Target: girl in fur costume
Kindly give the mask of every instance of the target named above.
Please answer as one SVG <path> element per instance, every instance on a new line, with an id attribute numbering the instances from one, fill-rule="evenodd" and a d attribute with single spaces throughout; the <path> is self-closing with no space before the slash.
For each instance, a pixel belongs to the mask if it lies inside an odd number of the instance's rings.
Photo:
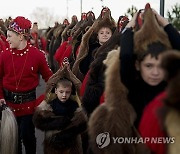
<path id="1" fill-rule="evenodd" d="M 36 127 L 41 130 L 45 131 L 44 150 L 44 154 L 81 154 L 82 152 L 81 138 L 80 135 L 86 128 L 86 117 L 80 106 L 78 96 L 77 89 L 80 84 L 80 82 L 72 73 L 66 66 L 58 71 L 49 79 L 46 91 L 46 97 L 44 101 L 37 107 L 33 120 Z"/>
<path id="2" fill-rule="evenodd" d="M 81 93 L 83 106 L 89 116 L 99 104 L 104 102 L 104 94 L 103 96 L 104 90 L 104 72 L 106 67 L 103 63 L 103 60 L 105 60 L 107 56 L 108 53 L 112 50 L 118 47 L 120 43 L 119 39 L 121 30 L 123 29 L 128 22 L 128 18 L 124 16 L 120 16 L 119 19 L 116 30 L 115 30 L 113 34 L 109 40 L 104 43 L 101 47 L 99 47 L 94 56 L 94 60 L 91 65 L 88 73 L 86 76 L 86 77 L 82 84 Z"/>
<path id="3" fill-rule="evenodd" d="M 82 82 L 89 69 L 90 65 L 93 61 L 94 59 L 94 55 L 99 47 L 105 43 L 112 35 L 116 27 L 115 22 L 112 18 L 110 14 L 110 10 L 107 11 L 103 18 L 98 18 L 83 36 L 82 39 L 79 49 L 79 54 L 78 52 L 77 58 L 73 66 L 72 70 L 75 75 L 76 75 Z"/>

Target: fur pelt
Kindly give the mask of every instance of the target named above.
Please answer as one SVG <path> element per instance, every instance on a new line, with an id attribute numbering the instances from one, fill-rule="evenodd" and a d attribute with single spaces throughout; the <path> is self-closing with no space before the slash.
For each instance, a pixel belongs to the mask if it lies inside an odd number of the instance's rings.
<path id="1" fill-rule="evenodd" d="M 74 16 L 76 15 L 72 16 L 71 20 L 72 18 L 71 23 L 71 24 L 66 27 L 63 31 L 61 35 L 61 39 L 62 41 L 61 42 L 67 41 L 68 37 L 70 34 L 70 32 L 69 33 L 68 35 L 68 31 L 70 31 L 71 31 L 72 28 L 76 25 L 78 21 L 76 16 Z"/>
<path id="2" fill-rule="evenodd" d="M 86 86 L 84 96 L 83 94 L 82 101 L 83 105 L 86 110 L 86 112 L 87 112 L 89 116 L 99 104 L 100 102 L 100 98 L 104 91 L 104 74 L 106 67 L 103 63 L 103 60 L 105 60 L 109 52 L 114 49 L 117 48 L 119 42 L 118 40 L 120 33 L 116 30 L 111 38 L 101 46 L 100 46 L 96 52 L 94 61 L 91 63 L 90 67 L 90 71 L 88 79 Z"/>
<path id="3" fill-rule="evenodd" d="M 72 81 L 73 85 L 75 86 L 75 90 L 77 94 L 76 99 L 79 95 L 81 83 L 81 81 L 73 74 L 71 70 L 68 69 L 66 65 L 65 66 L 60 68 L 56 73 L 52 75 L 48 81 L 46 86 L 45 99 L 48 103 L 49 102 L 57 97 L 56 96 L 56 95 L 53 90 L 54 90 L 55 87 L 57 82 L 59 79 L 64 77 L 65 78 L 70 79 L 68 80 Z M 79 101 L 78 99 L 77 101 Z"/>
<path id="4" fill-rule="evenodd" d="M 33 121 L 36 127 L 41 130 L 45 131 L 44 148 L 44 153 L 47 154 L 81 154 L 82 152 L 82 147 L 81 138 L 80 134 L 84 131 L 86 130 L 86 124 L 87 118 L 84 112 L 80 107 L 75 111 L 74 116 L 72 119 L 66 119 L 65 117 L 55 116 L 50 105 L 45 101 L 43 101 L 37 108 L 33 117 Z M 52 127 L 51 122 L 54 121 L 53 124 L 54 128 Z"/>
<path id="5" fill-rule="evenodd" d="M 171 50 L 168 52 L 163 54 L 162 61 L 162 63 L 161 64 L 165 71 L 165 75 L 168 82 L 169 81 L 168 85 L 167 92 L 166 104 L 170 107 L 176 108 L 175 109 L 180 111 L 180 81 L 180 52 L 175 50 Z"/>
<path id="6" fill-rule="evenodd" d="M 113 137 L 138 137 L 138 135 L 133 125 L 135 120 L 136 115 L 134 110 L 132 106 L 130 104 L 127 99 L 127 92 L 128 92 L 126 88 L 122 83 L 120 79 L 119 66 L 120 66 L 119 55 L 120 52 L 118 48 L 118 50 L 114 50 L 109 53 L 106 60 L 104 62 L 107 67 L 105 74 L 106 79 L 105 80 L 105 103 L 97 107 L 91 115 L 88 124 L 88 131 L 89 137 L 90 147 L 95 154 L 134 154 L 138 152 L 143 154 L 148 152 L 143 151 L 145 146 L 137 145 L 141 147 L 137 147 L 133 144 L 117 144 L 119 143 L 114 144 L 112 139 L 110 139 L 111 143 L 107 146 L 103 148 L 98 148 L 98 145 L 96 143 L 96 137 L 101 133 L 107 132 Z"/>
<path id="7" fill-rule="evenodd" d="M 160 25 L 158 23 L 154 13 L 153 12 L 151 8 L 146 8 L 143 16 L 144 22 L 142 26 L 139 31 L 135 32 L 134 37 L 134 49 L 136 54 L 144 54 L 148 49 L 148 45 L 150 45 L 154 43 L 159 43 L 163 44 L 166 48 L 167 49 L 171 49 L 171 45 L 170 43 L 167 35 L 163 29 L 163 27 L 160 27 Z"/>
<path id="8" fill-rule="evenodd" d="M 73 73 L 82 81 L 84 79 L 84 75 L 80 72 L 79 66 L 81 61 L 88 55 L 89 49 L 89 43 L 90 37 L 91 37 L 93 33 L 98 33 L 99 30 L 103 27 L 109 27 L 112 31 L 113 32 L 114 32 L 116 25 L 114 20 L 109 17 L 109 14 L 107 14 L 104 18 L 100 18 L 93 23 L 93 24 L 84 35 L 83 35 L 81 44 L 80 45 L 79 53 L 75 62 L 72 69 Z"/>
<path id="9" fill-rule="evenodd" d="M 102 18 L 98 18 L 99 22 L 97 26 L 95 27 L 95 31 L 97 34 L 99 30 L 103 27 L 107 27 L 111 29 L 113 32 L 116 27 L 116 23 L 114 19 L 112 18 L 110 10 L 109 11 L 108 10 Z"/>
<path id="10" fill-rule="evenodd" d="M 104 91 L 104 73 L 106 68 L 104 64 L 103 65 L 103 60 L 105 60 L 109 52 L 114 49 L 117 49 L 119 45 L 120 41 L 119 42 L 120 34 L 118 31 L 118 28 L 117 28 L 109 40 L 104 43 L 103 45 L 98 48 L 94 55 L 95 60 L 91 63 L 90 68 L 90 72 L 88 78 L 87 84 L 86 85 L 85 92 L 83 96 L 82 101 L 83 105 L 86 110 L 89 116 L 89 114 L 91 114 L 94 109 L 98 106 L 100 102 L 100 98 Z"/>
<path id="11" fill-rule="evenodd" d="M 10 108 L 3 104 L 2 111 L 1 110 L 1 105 L 0 108 L 0 113 L 1 111 L 2 113 L 2 117 L 0 117 L 0 154 L 17 154 L 18 140 L 18 127 L 15 116 L 14 115 Z M 11 147 L 8 146 L 11 145 Z"/>
<path id="12" fill-rule="evenodd" d="M 94 29 L 97 25 L 98 23 L 97 21 L 93 23 L 93 24 L 83 36 L 82 39 L 80 46 L 79 52 L 77 56 L 76 60 L 72 68 L 72 71 L 82 82 L 84 78 L 84 76 L 80 71 L 79 66 L 81 61 L 87 56 L 89 49 L 89 40 L 91 36 L 94 31 Z"/>
<path id="13" fill-rule="evenodd" d="M 164 125 L 166 130 L 169 137 L 174 137 L 175 141 L 174 143 L 168 144 L 168 149 L 167 153 L 170 154 L 175 154 L 179 153 L 180 149 L 180 105 L 180 52 L 178 51 L 173 51 L 172 49 L 172 51 L 165 53 L 164 54 L 162 58 L 162 66 L 165 70 L 166 72 L 166 76 L 168 81 L 167 92 L 167 97 L 165 100 L 165 109 L 166 109 Z"/>

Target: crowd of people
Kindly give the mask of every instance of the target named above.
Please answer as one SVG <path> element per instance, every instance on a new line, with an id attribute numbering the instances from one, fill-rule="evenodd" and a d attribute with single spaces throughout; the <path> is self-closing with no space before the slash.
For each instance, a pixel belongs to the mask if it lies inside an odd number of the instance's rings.
<path id="1" fill-rule="evenodd" d="M 126 154 L 176 154 L 180 151 L 178 143 L 180 143 L 180 123 L 180 96 L 180 34 L 167 19 L 160 15 L 147 3 L 145 7 L 134 14 L 131 20 L 124 16 L 119 16 L 119 20 L 116 22 L 111 15 L 111 11 L 108 7 L 104 7 L 97 18 L 92 11 L 82 14 L 80 21 L 78 21 L 77 16 L 73 16 L 70 23 L 66 18 L 62 24 L 56 23 L 54 27 L 48 28 L 44 36 L 40 36 L 38 28 L 38 22 L 33 23 L 24 17 L 19 16 L 14 19 L 9 19 L 6 24 L 0 21 L 0 26 L 3 25 L 3 31 L 0 29 L 0 154 L 22 154 L 22 145 L 24 145 L 26 154 L 36 154 L 36 146 L 35 128 L 43 131 L 45 136 L 43 144 L 45 154 L 101 154 L 99 153 L 117 154 L 121 153 Z M 148 142 L 134 143 L 116 143 L 111 137 L 107 146 L 107 136 L 97 137 L 102 133 L 107 133 L 112 137 L 134 138 L 143 139 L 148 138 Z M 40 75 L 46 83 L 46 88 L 42 96 L 36 98 L 36 89 L 39 84 Z M 152 138 L 157 138 L 162 140 L 166 138 L 173 138 L 176 140 L 172 143 L 163 142 L 159 143 L 152 143 Z"/>

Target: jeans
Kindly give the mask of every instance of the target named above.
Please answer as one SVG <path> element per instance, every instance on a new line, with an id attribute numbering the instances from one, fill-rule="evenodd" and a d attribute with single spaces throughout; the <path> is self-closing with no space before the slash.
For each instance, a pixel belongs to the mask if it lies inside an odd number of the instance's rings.
<path id="1" fill-rule="evenodd" d="M 23 144 L 24 145 L 26 154 L 36 154 L 36 142 L 35 131 L 35 127 L 32 121 L 32 119 L 33 115 L 27 115 L 23 116 L 17 117 L 18 130 L 18 154 L 22 154 L 22 142 Z"/>

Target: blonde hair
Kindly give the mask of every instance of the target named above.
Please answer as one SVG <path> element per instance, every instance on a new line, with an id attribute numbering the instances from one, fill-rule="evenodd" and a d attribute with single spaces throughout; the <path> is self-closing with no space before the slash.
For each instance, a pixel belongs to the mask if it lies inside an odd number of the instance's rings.
<path id="1" fill-rule="evenodd" d="M 62 78 L 59 80 L 58 81 L 56 84 L 56 88 L 57 88 L 61 85 L 67 87 L 72 87 L 72 82 L 69 80 L 65 78 Z"/>

